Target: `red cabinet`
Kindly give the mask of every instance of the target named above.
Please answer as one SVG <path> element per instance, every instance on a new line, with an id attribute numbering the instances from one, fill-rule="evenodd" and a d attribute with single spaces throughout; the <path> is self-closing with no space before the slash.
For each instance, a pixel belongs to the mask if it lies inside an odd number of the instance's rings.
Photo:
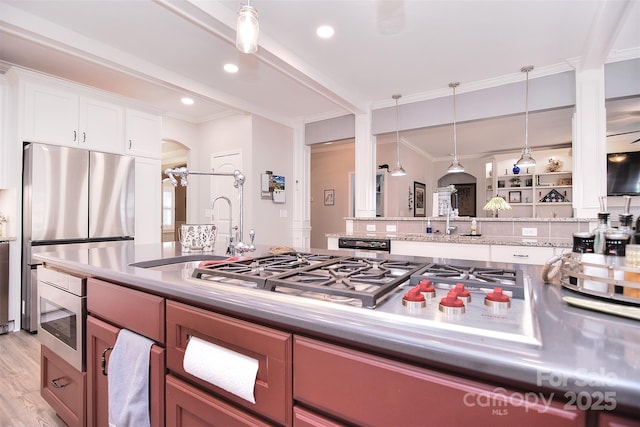
<path id="1" fill-rule="evenodd" d="M 267 427 L 272 425 L 246 413 L 227 403 L 169 374 L 166 378 L 166 421 L 167 427 L 208 427 L 212 426 L 231 427 Z"/>
<path id="2" fill-rule="evenodd" d="M 86 330 L 87 360 L 87 407 L 88 425 L 92 427 L 108 426 L 108 376 L 108 360 L 121 328 L 125 328 L 150 338 L 157 342 L 164 343 L 164 299 L 117 285 L 89 278 L 87 289 L 87 304 L 89 313 Z M 150 388 L 150 418 L 152 427 L 161 427 L 165 425 L 165 349 L 159 345 L 152 345 L 150 353 L 150 369 L 149 374 Z"/>
<path id="3" fill-rule="evenodd" d="M 47 346 L 41 345 L 41 395 L 51 406 L 65 423 L 70 426 L 81 426 L 86 425 L 86 406 L 84 397 L 86 393 L 86 374 L 78 371 L 52 351 Z"/>
<path id="4" fill-rule="evenodd" d="M 314 340 L 295 336 L 294 345 L 294 398 L 307 406 L 316 408 L 320 412 L 328 413 L 351 424 L 376 426 L 459 425 L 480 425 L 503 426 L 524 425 L 585 426 L 585 412 L 564 410 L 561 404 L 553 402 L 547 406 L 540 401 L 523 405 L 524 392 L 491 386 L 425 369 Z"/>
<path id="5" fill-rule="evenodd" d="M 292 425 L 292 335 L 287 333 L 168 300 L 166 305 L 167 327 L 167 367 L 169 371 L 208 391 L 252 412 L 282 425 Z M 182 366 L 188 340 L 192 336 L 258 360 L 259 364 L 254 391 L 256 403 L 253 404 L 210 383 L 187 373 Z"/>

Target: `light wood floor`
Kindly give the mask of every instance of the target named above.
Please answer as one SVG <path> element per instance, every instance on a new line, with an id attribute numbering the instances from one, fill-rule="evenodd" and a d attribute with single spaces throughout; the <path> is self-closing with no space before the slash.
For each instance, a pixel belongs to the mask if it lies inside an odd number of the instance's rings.
<path id="1" fill-rule="evenodd" d="M 40 395 L 40 345 L 36 336 L 23 331 L 0 335 L 0 427 L 32 427 L 65 426 L 64 422 L 58 418 L 53 410 Z"/>

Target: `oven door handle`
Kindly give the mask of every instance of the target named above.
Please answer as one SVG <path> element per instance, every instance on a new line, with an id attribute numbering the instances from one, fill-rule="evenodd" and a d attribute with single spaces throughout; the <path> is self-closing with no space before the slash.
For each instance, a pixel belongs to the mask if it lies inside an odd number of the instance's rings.
<path id="1" fill-rule="evenodd" d="M 107 352 L 113 349 L 113 347 L 108 347 L 103 350 L 101 358 L 101 365 L 102 373 L 104 376 L 108 376 L 108 374 L 106 370 L 106 356 Z"/>

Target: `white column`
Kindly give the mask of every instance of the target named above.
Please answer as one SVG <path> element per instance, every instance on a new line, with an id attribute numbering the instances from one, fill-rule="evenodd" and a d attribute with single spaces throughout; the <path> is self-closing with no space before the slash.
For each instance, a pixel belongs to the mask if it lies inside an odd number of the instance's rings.
<path id="1" fill-rule="evenodd" d="M 607 175 L 606 164 L 606 124 L 604 64 L 599 67 L 576 71 L 576 108 L 573 121 L 573 199 L 573 205 L 576 211 L 575 216 L 581 218 L 596 218 L 599 211 L 599 196 L 606 196 L 606 179 Z"/>
<path id="2" fill-rule="evenodd" d="M 376 160 L 376 147 L 375 138 L 371 132 L 371 126 L 372 118 L 371 111 L 365 114 L 356 114 L 355 121 L 355 217 L 375 217 L 376 213 L 375 186 Z"/>
<path id="3" fill-rule="evenodd" d="M 293 209 L 292 234 L 293 246 L 297 248 L 304 249 L 310 248 L 310 233 L 311 229 L 310 222 L 310 149 L 305 143 L 304 123 L 299 123 L 293 127 L 293 174 L 294 178 L 293 193 Z"/>

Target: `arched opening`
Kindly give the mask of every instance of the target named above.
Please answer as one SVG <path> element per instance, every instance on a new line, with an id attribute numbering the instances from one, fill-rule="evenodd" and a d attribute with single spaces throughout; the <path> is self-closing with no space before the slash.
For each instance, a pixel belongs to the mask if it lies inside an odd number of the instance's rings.
<path id="1" fill-rule="evenodd" d="M 187 188 L 180 185 L 174 187 L 169 181 L 168 177 L 165 176 L 163 171 L 168 168 L 187 166 L 187 162 L 189 151 L 187 147 L 179 142 L 171 140 L 162 140 L 162 165 L 161 169 L 162 189 L 162 242 L 178 240 L 177 231 L 180 226 L 186 223 L 187 215 Z"/>
<path id="2" fill-rule="evenodd" d="M 476 202 L 477 180 L 474 176 L 463 172 L 464 173 L 453 173 L 442 176 L 438 181 L 438 187 L 445 187 L 452 184 L 454 185 L 457 191 L 452 196 L 451 205 L 455 210 L 457 207 L 459 216 L 466 216 L 475 217 L 477 212 Z"/>

